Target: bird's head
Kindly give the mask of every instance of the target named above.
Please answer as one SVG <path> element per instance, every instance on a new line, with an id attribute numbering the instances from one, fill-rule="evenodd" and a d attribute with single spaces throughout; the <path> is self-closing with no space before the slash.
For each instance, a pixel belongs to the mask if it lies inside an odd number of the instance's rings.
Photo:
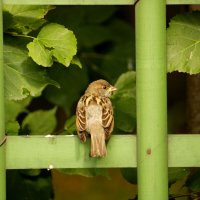
<path id="1" fill-rule="evenodd" d="M 117 90 L 117 88 L 116 88 L 107 82 L 107 81 L 101 79 L 96 81 L 95 81 L 91 83 L 88 87 L 86 91 L 86 93 L 89 93 L 102 96 L 106 97 L 110 97 L 111 96 L 113 92 Z"/>

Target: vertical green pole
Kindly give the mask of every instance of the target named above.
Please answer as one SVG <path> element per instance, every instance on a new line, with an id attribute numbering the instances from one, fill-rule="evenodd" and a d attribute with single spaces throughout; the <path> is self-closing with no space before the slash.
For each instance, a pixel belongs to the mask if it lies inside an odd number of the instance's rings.
<path id="1" fill-rule="evenodd" d="M 138 194 L 139 200 L 168 200 L 168 179 L 167 146 L 167 110 L 166 80 L 166 4 L 165 0 L 138 0 L 136 7 L 136 66 L 137 75 L 136 79 L 137 89 L 137 148 L 138 182 Z"/>
<path id="2" fill-rule="evenodd" d="M 2 8 L 2 4 L 3 6 L 2 0 L 0 0 L 0 200 L 6 200 L 6 172 L 5 153 L 5 143 L 3 143 L 3 142 L 5 138 L 4 119 L 4 82 L 3 63 L 3 25 Z"/>

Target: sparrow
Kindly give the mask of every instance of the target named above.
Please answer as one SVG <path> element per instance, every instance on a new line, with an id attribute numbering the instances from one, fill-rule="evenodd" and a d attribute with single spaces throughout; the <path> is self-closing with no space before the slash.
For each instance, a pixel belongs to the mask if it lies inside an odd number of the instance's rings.
<path id="1" fill-rule="evenodd" d="M 76 125 L 77 133 L 81 141 L 84 142 L 86 141 L 86 136 L 89 134 L 91 137 L 91 144 L 90 157 L 105 157 L 107 153 L 105 140 L 108 140 L 113 130 L 114 124 L 113 107 L 110 98 L 113 92 L 117 90 L 116 88 L 104 80 L 100 79 L 95 81 L 90 84 L 83 95 L 78 102 L 76 112 Z"/>

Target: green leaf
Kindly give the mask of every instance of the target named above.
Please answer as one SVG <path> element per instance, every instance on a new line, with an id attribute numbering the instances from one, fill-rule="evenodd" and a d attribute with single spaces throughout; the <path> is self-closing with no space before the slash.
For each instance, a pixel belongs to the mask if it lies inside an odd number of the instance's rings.
<path id="1" fill-rule="evenodd" d="M 121 172 L 123 176 L 129 183 L 133 184 L 137 184 L 137 168 L 121 168 Z"/>
<path id="2" fill-rule="evenodd" d="M 5 13 L 8 13 L 12 15 L 12 23 L 6 28 L 9 29 L 14 30 L 20 33 L 27 34 L 32 31 L 37 29 L 45 23 L 46 21 L 44 18 L 44 17 L 48 12 L 48 11 L 53 9 L 55 8 L 54 6 L 38 5 L 4 5 L 3 11 L 4 9 Z M 9 18 L 11 17 L 6 14 L 3 17 L 11 19 Z"/>
<path id="3" fill-rule="evenodd" d="M 76 48 L 77 42 L 75 36 L 72 31 L 69 30 L 63 26 L 55 23 L 50 23 L 42 28 L 37 37 L 38 38 L 33 40 L 35 41 L 28 43 L 27 47 L 29 50 L 29 54 L 32 58 L 37 64 L 45 66 L 45 67 L 50 66 L 53 64 L 53 60 L 56 59 L 56 61 L 68 67 L 70 64 L 77 51 L 77 46 Z"/>
<path id="4" fill-rule="evenodd" d="M 9 28 L 12 24 L 13 23 L 13 19 L 12 14 L 11 14 L 7 11 L 3 11 L 3 32 L 7 31 L 8 28 L 9 30 Z"/>
<path id="5" fill-rule="evenodd" d="M 180 180 L 180 179 L 185 177 L 189 175 L 190 173 L 190 169 L 188 168 L 183 168 L 180 167 L 176 168 L 169 168 L 168 173 L 168 180 L 169 184 L 173 184 L 174 183 L 178 180 Z"/>
<path id="6" fill-rule="evenodd" d="M 45 67 L 49 67 L 52 66 L 53 62 L 52 57 L 52 52 L 44 47 L 44 46 L 37 38 L 32 41 L 34 42 L 30 42 L 27 46 L 27 47 L 29 51 L 29 56 L 32 57 L 33 60 L 39 65 L 41 65 Z"/>
<path id="7" fill-rule="evenodd" d="M 113 34 L 111 39 L 113 40 L 111 41 L 115 41 L 116 44 L 121 44 L 129 42 L 134 42 L 134 30 L 132 25 L 131 27 L 131 24 L 124 20 L 116 18 L 114 18 L 107 26 Z M 132 50 L 134 49 L 132 46 Z M 127 49 L 122 49 L 125 50 Z M 122 52 L 123 54 L 123 51 Z"/>
<path id="8" fill-rule="evenodd" d="M 125 73 L 120 76 L 115 85 L 117 89 L 117 90 L 112 97 L 113 107 L 114 107 L 115 127 L 116 127 L 121 130 L 127 132 L 133 132 L 135 128 L 136 124 L 136 74 L 134 71 L 130 71 Z"/>
<path id="9" fill-rule="evenodd" d="M 23 112 L 27 112 L 26 107 L 30 102 L 31 100 L 31 98 L 27 98 L 25 99 L 24 99 L 20 101 L 13 101 L 5 100 L 5 121 L 7 122 L 11 121 L 11 122 L 16 120 L 16 119 L 19 114 L 19 113 Z"/>
<path id="10" fill-rule="evenodd" d="M 32 60 L 28 58 L 27 53 L 24 49 L 21 49 L 17 47 L 9 45 L 4 45 L 4 62 L 5 84 L 5 97 L 10 100 L 21 100 L 31 95 L 32 96 L 39 96 L 45 87 L 50 84 L 59 87 L 59 85 L 53 80 L 48 77 L 45 70 L 35 64 Z M 15 41 L 12 42 L 15 43 Z"/>
<path id="11" fill-rule="evenodd" d="M 55 115 L 56 111 L 56 108 L 53 108 L 53 109 L 45 111 L 43 110 L 34 111 L 34 112 L 28 114 L 26 118 L 23 120 L 22 124 L 22 128 L 24 131 L 30 131 L 28 132 L 32 135 L 47 135 L 52 133 L 56 127 L 56 119 Z"/>
<path id="12" fill-rule="evenodd" d="M 187 187 L 194 192 L 200 192 L 200 171 L 199 169 L 195 172 L 187 179 L 186 184 Z"/>
<path id="13" fill-rule="evenodd" d="M 82 65 L 80 61 L 77 57 L 74 57 L 71 62 L 71 64 L 77 65 L 79 68 L 82 68 Z"/>
<path id="14" fill-rule="evenodd" d="M 6 134 L 9 135 L 18 135 L 18 134 L 20 127 L 19 123 L 16 121 L 12 121 L 14 122 L 8 121 L 10 122 L 7 122 L 5 126 L 6 128 Z"/>
<path id="15" fill-rule="evenodd" d="M 104 26 L 94 25 L 83 25 L 85 26 L 80 27 L 77 32 L 77 38 L 81 45 L 85 46 L 86 47 L 92 47 L 101 43 L 105 41 L 107 41 L 111 39 L 112 38 L 112 34 L 108 28 Z"/>
<path id="16" fill-rule="evenodd" d="M 88 168 L 80 169 L 82 168 L 77 169 L 76 168 L 72 169 L 60 169 L 58 170 L 66 174 L 71 175 L 79 175 L 87 177 L 92 177 L 100 175 L 105 177 L 109 179 L 110 178 L 109 174 L 108 169 L 102 168 Z"/>
<path id="17" fill-rule="evenodd" d="M 91 53 L 84 52 L 84 56 L 90 59 L 87 64 L 88 59 L 85 59 L 87 65 L 91 65 L 91 58 L 92 60 L 92 66 L 94 70 L 103 76 L 107 80 L 114 84 L 121 74 L 131 70 L 135 70 L 135 60 L 134 55 L 135 57 L 134 46 L 134 32 L 132 27 L 127 22 L 117 19 L 110 21 L 106 26 L 102 27 L 109 32 L 110 36 L 105 37 L 101 36 L 100 51 L 95 51 Z M 95 68 L 93 67 L 95 62 Z M 81 36 L 84 37 L 86 36 Z"/>
<path id="18" fill-rule="evenodd" d="M 52 181 L 50 176 L 46 174 L 45 173 L 45 178 L 40 177 L 42 176 L 37 177 L 33 177 L 25 176 L 22 175 L 21 170 L 8 170 L 7 173 L 7 199 L 13 199 L 13 194 L 15 194 L 15 200 L 20 200 L 24 199 L 33 200 L 41 200 L 39 199 L 46 200 L 50 200 L 53 192 Z"/>
<path id="19" fill-rule="evenodd" d="M 117 8 L 116 6 L 108 5 L 110 6 L 106 5 L 102 5 L 100 6 L 86 6 L 84 12 L 85 10 L 85 18 L 86 24 L 90 23 L 93 24 L 97 24 L 102 23 L 106 21 L 116 12 Z"/>
<path id="20" fill-rule="evenodd" d="M 111 82 L 116 82 L 116 81 L 119 77 L 121 74 L 134 69 L 134 65 L 133 54 L 134 56 L 133 50 L 133 46 L 134 44 L 132 40 L 127 41 L 129 42 L 119 43 L 120 44 L 117 43 L 115 47 L 103 57 L 103 61 L 100 67 L 99 68 L 104 76 Z"/>
<path id="21" fill-rule="evenodd" d="M 64 128 L 67 132 L 69 134 L 75 134 L 76 130 L 76 115 L 74 115 L 66 121 Z"/>
<path id="22" fill-rule="evenodd" d="M 110 19 L 114 13 L 115 13 L 118 8 L 117 6 L 107 6 L 109 5 L 104 6 L 98 5 L 100 6 L 91 5 L 87 6 L 85 5 L 84 7 L 80 6 L 57 6 L 56 9 L 49 12 L 47 16 L 48 20 L 54 22 L 65 25 L 67 27 L 75 31 L 79 28 L 79 25 L 87 24 L 93 24 L 91 25 L 103 23 Z"/>
<path id="23" fill-rule="evenodd" d="M 26 106 L 30 103 L 31 99 L 32 98 L 26 98 L 26 99 L 19 101 L 13 101 L 5 100 L 5 125 L 6 133 L 9 135 L 18 135 L 19 129 L 20 131 L 20 126 L 18 122 L 16 120 L 18 115 L 23 112 L 29 112 L 26 110 Z"/>
<path id="24" fill-rule="evenodd" d="M 56 66 L 51 68 L 50 67 L 48 75 L 58 82 L 60 86 L 60 87 L 59 91 L 57 88 L 53 87 L 47 87 L 44 93 L 47 99 L 51 102 L 59 106 L 63 107 L 66 112 L 68 117 L 74 113 L 74 111 L 75 107 L 81 95 L 82 95 L 88 84 L 88 76 L 86 68 L 81 69 L 76 66 L 72 67 L 66 69 L 65 67 L 61 66 Z"/>
<path id="25" fill-rule="evenodd" d="M 189 73 L 190 74 L 195 74 L 200 72 L 200 36 L 199 32 L 200 26 L 200 12 L 191 12 L 193 13 L 188 13 L 176 16 L 171 20 L 170 25 L 167 31 L 167 47 L 168 55 L 167 53 L 168 65 L 168 72 L 176 71 Z"/>

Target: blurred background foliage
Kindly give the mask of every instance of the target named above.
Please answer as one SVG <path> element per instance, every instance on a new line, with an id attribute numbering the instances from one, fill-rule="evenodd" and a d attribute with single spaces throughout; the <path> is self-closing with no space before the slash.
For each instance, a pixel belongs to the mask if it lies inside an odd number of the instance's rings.
<path id="1" fill-rule="evenodd" d="M 104 78 L 119 89 L 112 97 L 115 116 L 115 125 L 114 134 L 136 134 L 136 111 L 135 104 L 136 100 L 135 73 L 134 11 L 134 6 L 23 6 L 4 6 L 4 55 L 5 65 L 6 131 L 8 135 L 25 135 L 30 134 L 34 135 L 63 134 L 76 134 L 75 123 L 75 111 L 77 102 L 89 83 L 97 79 Z M 72 199 L 107 199 L 112 200 L 132 199 L 136 197 L 137 189 L 137 182 L 136 169 L 67 169 L 61 170 L 39 169 L 37 170 L 7 170 L 7 199 L 12 200 L 14 195 L 15 199 L 40 200 L 53 199 L 57 200 Z M 186 98 L 186 84 L 187 74 L 173 72 L 168 75 L 168 127 L 169 133 L 187 133 Z M 175 194 L 187 194 L 195 196 L 200 190 L 199 169 L 173 168 L 169 170 L 169 186 L 172 200 Z M 174 59 L 173 50 L 168 53 L 169 62 L 168 71 L 183 71 L 188 73 L 191 71 L 197 73 L 200 67 L 195 67 L 199 57 L 192 63 L 192 67 L 180 68 L 182 59 Z M 178 20 L 188 23 L 184 16 L 174 18 L 168 33 L 168 49 L 174 45 L 173 41 L 179 40 L 174 36 L 174 30 L 177 34 L 177 26 L 173 27 Z M 171 18 L 177 14 L 188 11 L 188 6 L 167 6 L 167 27 Z M 198 26 L 199 13 L 188 17 Z M 187 47 L 183 41 L 180 46 L 176 46 L 175 52 Z M 59 39 L 56 44 L 51 41 L 54 37 Z M 63 52 L 61 48 L 67 44 L 68 48 Z M 190 56 L 190 52 L 186 52 L 185 57 Z M 62 38 L 63 33 L 68 40 Z M 196 35 L 195 30 L 191 35 Z"/>

